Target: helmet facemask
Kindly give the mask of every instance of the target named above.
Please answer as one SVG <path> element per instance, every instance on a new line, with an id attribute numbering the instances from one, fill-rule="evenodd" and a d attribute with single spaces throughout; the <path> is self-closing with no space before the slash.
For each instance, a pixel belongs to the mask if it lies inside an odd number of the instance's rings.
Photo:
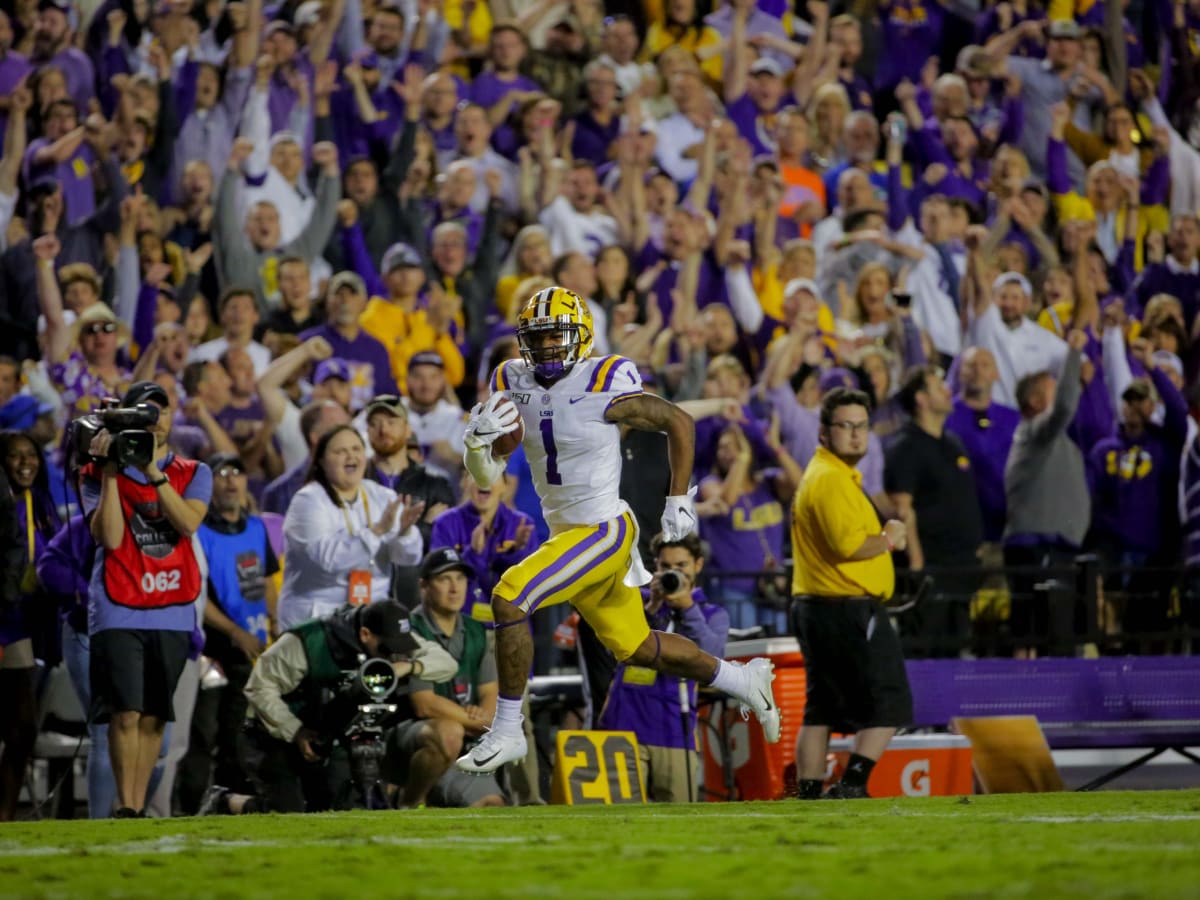
<path id="1" fill-rule="evenodd" d="M 522 358 L 533 368 L 535 376 L 542 382 L 554 382 L 567 375 L 581 357 L 581 348 L 590 341 L 591 336 L 586 327 L 566 314 L 523 323 L 518 329 L 518 340 Z M 552 334 L 561 336 L 560 342 L 556 344 L 535 339 Z"/>

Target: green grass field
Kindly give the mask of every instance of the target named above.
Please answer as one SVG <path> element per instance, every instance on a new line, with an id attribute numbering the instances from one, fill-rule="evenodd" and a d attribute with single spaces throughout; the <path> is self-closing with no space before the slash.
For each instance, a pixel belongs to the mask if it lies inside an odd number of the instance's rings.
<path id="1" fill-rule="evenodd" d="M 251 898 L 459 897 L 486 900 L 493 897 L 647 898 L 710 897 L 1079 897 L 1200 897 L 1200 791 L 914 799 L 847 802 L 723 804 L 374 813 L 130 821 L 17 823 L 0 827 L 0 897 L 186 897 Z"/>

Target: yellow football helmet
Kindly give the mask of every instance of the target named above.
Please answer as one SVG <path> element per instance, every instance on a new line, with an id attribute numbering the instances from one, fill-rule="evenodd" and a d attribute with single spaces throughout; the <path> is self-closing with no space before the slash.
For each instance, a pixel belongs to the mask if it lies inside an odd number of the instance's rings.
<path id="1" fill-rule="evenodd" d="M 593 319 L 587 303 L 574 292 L 558 286 L 540 290 L 527 301 L 518 316 L 517 333 L 522 358 L 532 367 L 537 378 L 545 382 L 553 382 L 567 375 L 576 363 L 588 357 L 592 351 L 594 335 Z"/>

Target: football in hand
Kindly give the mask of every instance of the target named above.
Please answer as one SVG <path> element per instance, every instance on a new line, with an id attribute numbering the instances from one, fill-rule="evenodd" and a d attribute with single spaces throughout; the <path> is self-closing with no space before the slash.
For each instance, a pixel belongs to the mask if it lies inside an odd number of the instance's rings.
<path id="1" fill-rule="evenodd" d="M 517 426 L 513 431 L 500 435 L 492 445 L 492 454 L 494 458 L 506 458 L 512 454 L 523 441 L 525 430 L 523 419 L 517 418 Z M 515 407 L 513 401 L 505 397 L 497 404 L 497 411 L 509 407 Z"/>

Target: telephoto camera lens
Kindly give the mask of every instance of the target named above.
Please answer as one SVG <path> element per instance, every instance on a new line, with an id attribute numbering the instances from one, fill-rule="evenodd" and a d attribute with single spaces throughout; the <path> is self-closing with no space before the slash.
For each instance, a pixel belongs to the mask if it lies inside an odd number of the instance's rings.
<path id="1" fill-rule="evenodd" d="M 669 595 L 674 594 L 680 591 L 684 584 L 684 576 L 679 572 L 672 570 L 667 570 L 659 575 L 660 583 L 664 593 Z"/>
<path id="2" fill-rule="evenodd" d="M 359 669 L 358 678 L 362 691 L 375 701 L 382 701 L 393 693 L 397 685 L 397 680 L 394 668 L 389 660 L 378 658 L 372 658 L 365 661 Z"/>

